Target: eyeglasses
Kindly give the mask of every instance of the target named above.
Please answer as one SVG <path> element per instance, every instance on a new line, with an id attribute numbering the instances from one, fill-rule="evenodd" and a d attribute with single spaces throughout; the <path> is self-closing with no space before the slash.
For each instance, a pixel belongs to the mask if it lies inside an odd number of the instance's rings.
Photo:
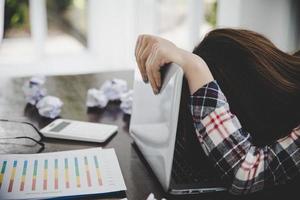
<path id="1" fill-rule="evenodd" d="M 28 122 L 16 121 L 12 120 L 0 119 L 0 153 L 2 154 L 13 153 L 39 153 L 43 151 L 45 147 L 45 144 L 41 142 L 41 141 L 43 137 L 42 135 L 36 127 L 32 124 Z"/>

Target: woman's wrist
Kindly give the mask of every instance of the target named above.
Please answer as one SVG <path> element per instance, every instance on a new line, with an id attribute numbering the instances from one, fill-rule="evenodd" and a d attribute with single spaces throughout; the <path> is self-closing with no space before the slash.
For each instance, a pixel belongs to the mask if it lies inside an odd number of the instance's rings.
<path id="1" fill-rule="evenodd" d="M 177 61 L 176 63 L 181 66 L 188 81 L 190 89 L 191 95 L 195 92 L 200 88 L 206 84 L 214 80 L 214 79 L 205 61 L 200 57 L 190 52 L 181 49 L 178 51 L 181 51 Z"/>
<path id="2" fill-rule="evenodd" d="M 178 48 L 178 55 L 174 59 L 176 64 L 178 64 L 183 69 L 184 73 L 188 73 L 192 72 L 201 68 L 207 68 L 207 66 L 204 60 L 200 57 L 192 53 L 185 50 L 181 49 Z"/>

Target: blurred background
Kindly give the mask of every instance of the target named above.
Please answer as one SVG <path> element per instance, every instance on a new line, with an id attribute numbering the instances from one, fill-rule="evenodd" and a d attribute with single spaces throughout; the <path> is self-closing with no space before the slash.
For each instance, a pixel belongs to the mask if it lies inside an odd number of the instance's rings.
<path id="1" fill-rule="evenodd" d="M 191 51 L 209 30 L 220 27 L 238 27 L 250 29 L 261 33 L 268 37 L 281 49 L 291 53 L 300 48 L 300 3 L 296 0 L 158 0 L 0 0 L 0 75 L 5 76 L 24 76 L 41 74 L 50 75 L 87 73 L 124 70 L 133 70 L 136 66 L 134 56 L 134 49 L 137 36 L 143 33 L 159 35 L 172 41 L 178 46 Z"/>

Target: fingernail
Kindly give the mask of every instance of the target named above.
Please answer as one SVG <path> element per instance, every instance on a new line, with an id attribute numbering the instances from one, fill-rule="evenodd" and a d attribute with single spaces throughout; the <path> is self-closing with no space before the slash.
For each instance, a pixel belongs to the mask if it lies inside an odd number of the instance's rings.
<path id="1" fill-rule="evenodd" d="M 154 89 L 154 93 L 156 96 L 159 92 L 157 89 Z"/>
<path id="2" fill-rule="evenodd" d="M 146 83 L 148 83 L 148 79 L 147 78 L 143 78 L 143 81 Z"/>

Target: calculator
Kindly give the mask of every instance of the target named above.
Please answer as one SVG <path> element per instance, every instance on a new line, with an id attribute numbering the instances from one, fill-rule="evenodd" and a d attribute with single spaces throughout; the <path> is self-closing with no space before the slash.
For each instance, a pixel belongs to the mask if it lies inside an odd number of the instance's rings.
<path id="1" fill-rule="evenodd" d="M 45 127 L 40 130 L 40 131 L 45 137 L 54 138 L 73 140 L 82 141 L 103 143 L 104 142 L 118 131 L 118 127 L 114 125 L 105 124 L 101 123 L 96 123 L 80 121 L 65 119 L 56 119 Z"/>

